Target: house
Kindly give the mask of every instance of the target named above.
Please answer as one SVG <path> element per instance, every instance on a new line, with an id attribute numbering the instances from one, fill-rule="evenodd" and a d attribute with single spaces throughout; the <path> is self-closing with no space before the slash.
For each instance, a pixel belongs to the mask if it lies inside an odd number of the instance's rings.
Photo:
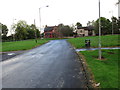
<path id="1" fill-rule="evenodd" d="M 44 29 L 44 38 L 58 38 L 59 34 L 58 30 L 58 26 L 46 26 Z"/>
<path id="2" fill-rule="evenodd" d="M 92 26 L 89 26 L 85 27 L 77 27 L 76 31 L 77 33 L 78 38 L 79 37 L 88 36 L 95 36 L 94 29 Z"/>

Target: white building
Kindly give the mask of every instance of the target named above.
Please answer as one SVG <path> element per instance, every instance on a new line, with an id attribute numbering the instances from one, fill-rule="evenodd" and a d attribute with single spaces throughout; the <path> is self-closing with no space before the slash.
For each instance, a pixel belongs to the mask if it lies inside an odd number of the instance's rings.
<path id="1" fill-rule="evenodd" d="M 91 36 L 95 36 L 95 33 L 93 27 L 89 26 L 90 27 L 77 27 L 77 31 L 76 29 L 78 37 Z"/>

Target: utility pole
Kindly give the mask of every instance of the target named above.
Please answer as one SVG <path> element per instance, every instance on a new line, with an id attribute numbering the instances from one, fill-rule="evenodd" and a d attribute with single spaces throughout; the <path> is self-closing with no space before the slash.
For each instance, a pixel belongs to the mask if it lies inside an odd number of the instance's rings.
<path id="1" fill-rule="evenodd" d="M 40 33 L 41 31 L 41 8 L 44 8 L 42 7 L 40 7 L 39 10 L 39 14 L 40 26 Z M 49 7 L 49 5 L 45 6 L 45 7 Z"/>
<path id="2" fill-rule="evenodd" d="M 113 26 L 114 28 L 113 21 L 113 11 L 110 11 L 111 14 L 112 12 L 112 19 L 111 17 L 112 21 L 112 34 L 113 36 L 114 32 L 113 28 L 114 30 Z"/>
<path id="3" fill-rule="evenodd" d="M 35 28 L 34 26 L 35 34 L 35 41 L 37 44 L 37 39 L 36 30 L 35 19 L 34 20 L 34 24 Z"/>
<path id="4" fill-rule="evenodd" d="M 114 27 L 113 22 L 113 14 L 112 17 L 112 36 L 114 33 L 113 28 L 114 30 L 113 25 Z"/>
<path id="5" fill-rule="evenodd" d="M 120 0 L 118 0 L 118 20 L 120 20 Z"/>
<path id="6" fill-rule="evenodd" d="M 39 9 L 39 14 L 40 26 L 40 32 L 41 30 L 41 6 Z"/>
<path id="7" fill-rule="evenodd" d="M 100 0 L 99 1 L 99 58 L 101 61 L 101 19 L 100 16 L 101 18 L 100 13 Z"/>
<path id="8" fill-rule="evenodd" d="M 15 37 L 14 34 L 16 33 L 12 33 L 12 32 L 16 32 L 15 31 L 14 27 L 15 29 L 14 24 L 15 26 L 14 21 L 17 20 L 13 18 L 13 22 L 12 29 L 11 34 L 13 37 L 13 41 L 15 41 Z"/>
<path id="9" fill-rule="evenodd" d="M 117 22 L 120 22 L 120 0 L 118 0 L 118 19 L 119 21 Z M 120 28 L 119 26 L 119 30 L 120 32 Z M 120 27 L 120 24 L 118 24 L 119 25 Z"/>

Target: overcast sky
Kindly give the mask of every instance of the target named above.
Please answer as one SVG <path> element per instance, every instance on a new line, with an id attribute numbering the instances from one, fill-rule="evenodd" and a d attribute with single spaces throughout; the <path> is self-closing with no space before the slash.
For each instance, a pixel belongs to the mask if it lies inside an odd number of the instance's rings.
<path id="1" fill-rule="evenodd" d="M 99 14 L 98 13 L 98 0 L 0 0 L 0 18 L 0 22 L 8 26 L 9 29 L 13 22 L 13 18 L 17 20 L 14 20 L 14 23 L 18 23 L 16 22 L 20 20 L 25 20 L 29 25 L 34 23 L 34 18 L 36 21 L 37 28 L 38 27 L 40 27 L 39 16 L 39 8 L 42 7 L 41 10 L 41 26 L 46 26 L 44 25 L 52 26 L 57 25 L 60 23 L 64 23 L 62 24 L 69 25 L 74 24 L 77 22 L 79 22 L 83 24 L 83 26 L 86 26 L 87 22 L 90 21 L 95 20 L 97 19 Z M 108 18 L 110 19 L 112 15 L 109 11 L 113 11 L 113 14 L 116 17 L 118 17 L 118 7 L 116 6 L 115 5 L 118 0 L 101 0 L 101 16 L 104 17 Z M 49 7 L 44 7 L 47 5 L 49 5 Z"/>

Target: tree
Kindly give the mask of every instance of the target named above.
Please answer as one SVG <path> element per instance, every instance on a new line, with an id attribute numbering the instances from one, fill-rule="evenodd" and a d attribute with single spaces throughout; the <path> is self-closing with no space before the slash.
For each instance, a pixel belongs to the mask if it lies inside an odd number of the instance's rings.
<path id="1" fill-rule="evenodd" d="M 118 33 L 116 34 L 120 34 L 120 16 L 117 21 L 118 29 Z"/>
<path id="2" fill-rule="evenodd" d="M 44 32 L 42 33 L 41 34 L 41 38 L 45 37 L 44 36 Z"/>
<path id="3" fill-rule="evenodd" d="M 31 30 L 34 34 L 34 35 L 32 34 L 31 32 L 32 36 L 34 36 L 33 38 L 35 38 L 35 35 L 35 33 L 37 38 L 40 37 L 40 32 L 33 23 L 30 27 Z"/>
<path id="4" fill-rule="evenodd" d="M 30 25 L 27 24 L 26 21 L 21 20 L 19 21 L 18 22 L 14 27 L 15 27 L 15 38 L 16 40 L 20 40 L 33 39 L 37 37 L 40 37 L 40 32 L 36 27 L 34 24 Z"/>
<path id="5" fill-rule="evenodd" d="M 120 0 L 117 0 L 119 1 L 115 4 L 119 4 L 120 2 Z"/>
<path id="6" fill-rule="evenodd" d="M 40 32 L 37 28 L 36 30 L 37 38 L 41 37 L 40 36 Z"/>
<path id="7" fill-rule="evenodd" d="M 62 30 L 62 28 L 65 26 L 63 24 L 59 24 L 58 27 L 59 37 L 62 38 L 63 37 Z"/>
<path id="8" fill-rule="evenodd" d="M 106 17 L 102 17 L 100 18 L 101 20 L 101 34 L 104 35 L 111 34 L 112 31 L 111 24 L 110 20 L 105 18 Z M 99 19 L 97 19 L 94 25 L 96 26 L 94 26 L 96 35 L 100 34 L 99 33 Z"/>
<path id="9" fill-rule="evenodd" d="M 73 36 L 73 28 L 67 25 L 64 26 L 63 24 L 59 24 L 58 26 L 58 30 L 61 36 L 64 37 L 62 36 L 68 37 L 69 36 Z"/>
<path id="10" fill-rule="evenodd" d="M 113 27 L 113 34 L 120 34 L 119 28 L 120 26 L 119 25 L 120 21 L 115 17 L 110 18 L 112 19 Z"/>
<path id="11" fill-rule="evenodd" d="M 77 28 L 80 27 L 82 27 L 82 24 L 79 22 L 76 23 Z"/>
<path id="12" fill-rule="evenodd" d="M 27 39 L 27 33 L 28 35 L 27 30 L 28 26 L 26 22 L 27 21 L 23 21 L 22 20 L 18 21 L 19 22 L 15 25 L 17 26 L 15 30 L 15 39 L 18 40 L 23 40 Z"/>
<path id="13" fill-rule="evenodd" d="M 2 40 L 6 40 L 7 38 L 8 29 L 7 26 L 1 23 L 0 22 L 0 26 L 2 30 L 1 34 L 2 38 Z"/>
<path id="14" fill-rule="evenodd" d="M 87 26 L 90 26 L 91 24 L 90 20 L 89 22 L 88 20 Z"/>
<path id="15" fill-rule="evenodd" d="M 87 26 L 94 26 L 95 21 L 94 20 L 92 21 L 88 21 Z"/>
<path id="16" fill-rule="evenodd" d="M 32 24 L 31 26 L 27 25 L 29 26 L 26 28 L 28 34 L 27 35 L 27 39 L 34 39 L 35 37 L 35 32 Z"/>

